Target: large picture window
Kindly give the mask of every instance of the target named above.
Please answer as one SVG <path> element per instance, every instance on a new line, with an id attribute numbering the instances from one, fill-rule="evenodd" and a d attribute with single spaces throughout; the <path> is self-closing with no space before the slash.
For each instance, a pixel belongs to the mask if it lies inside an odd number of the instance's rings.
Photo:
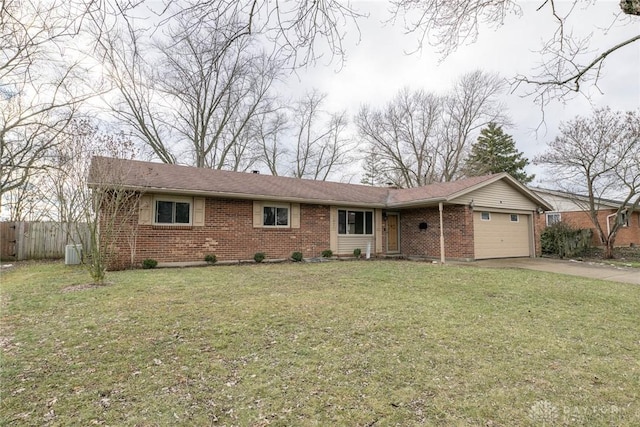
<path id="1" fill-rule="evenodd" d="M 343 210 L 338 210 L 338 234 L 357 235 L 373 235 L 373 211 Z"/>
<path id="2" fill-rule="evenodd" d="M 174 224 L 183 225 L 191 223 L 191 202 L 186 200 L 182 201 L 174 200 L 155 200 L 155 209 L 154 222 L 157 224 Z"/>
<path id="3" fill-rule="evenodd" d="M 263 226 L 284 227 L 289 227 L 289 207 L 279 206 L 263 206 Z"/>

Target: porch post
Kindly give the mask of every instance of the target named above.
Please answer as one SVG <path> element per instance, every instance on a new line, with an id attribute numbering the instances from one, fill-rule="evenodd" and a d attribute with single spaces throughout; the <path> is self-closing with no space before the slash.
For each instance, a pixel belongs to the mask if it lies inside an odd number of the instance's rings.
<path id="1" fill-rule="evenodd" d="M 440 259 L 441 263 L 445 263 L 445 242 L 444 238 L 443 221 L 443 203 L 439 201 L 439 210 L 440 232 Z"/>

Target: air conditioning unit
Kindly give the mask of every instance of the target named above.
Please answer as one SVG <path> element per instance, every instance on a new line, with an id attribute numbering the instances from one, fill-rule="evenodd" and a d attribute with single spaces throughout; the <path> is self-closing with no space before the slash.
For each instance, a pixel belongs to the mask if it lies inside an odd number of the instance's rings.
<path id="1" fill-rule="evenodd" d="M 65 265 L 76 265 L 81 263 L 82 257 L 82 244 L 70 244 L 65 246 Z"/>

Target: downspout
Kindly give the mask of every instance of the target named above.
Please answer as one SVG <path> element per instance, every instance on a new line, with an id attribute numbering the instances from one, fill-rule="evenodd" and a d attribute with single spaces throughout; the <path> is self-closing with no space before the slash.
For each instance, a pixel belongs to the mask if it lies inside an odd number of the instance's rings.
<path id="1" fill-rule="evenodd" d="M 606 218 L 607 226 L 607 239 L 609 239 L 611 233 L 610 228 L 610 218 L 616 216 L 617 216 L 617 212 L 607 216 Z"/>
<path id="2" fill-rule="evenodd" d="M 439 210 L 440 232 L 440 259 L 441 263 L 445 264 L 445 242 L 444 238 L 443 221 L 443 204 L 441 201 L 439 204 Z"/>

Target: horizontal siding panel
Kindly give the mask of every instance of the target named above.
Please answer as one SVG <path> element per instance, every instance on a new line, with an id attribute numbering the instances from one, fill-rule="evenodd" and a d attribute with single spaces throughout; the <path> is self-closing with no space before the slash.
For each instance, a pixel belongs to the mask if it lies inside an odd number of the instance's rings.
<path id="1" fill-rule="evenodd" d="M 344 236 L 338 235 L 338 255 L 352 255 L 355 248 L 360 248 L 363 256 L 365 256 L 368 242 L 371 244 L 371 253 L 375 253 L 375 240 L 373 236 Z"/>
<path id="2" fill-rule="evenodd" d="M 451 202 L 469 205 L 473 201 L 476 210 L 479 208 L 492 208 L 509 209 L 533 211 L 538 207 L 535 203 L 509 184 L 501 180 L 467 194 Z"/>

